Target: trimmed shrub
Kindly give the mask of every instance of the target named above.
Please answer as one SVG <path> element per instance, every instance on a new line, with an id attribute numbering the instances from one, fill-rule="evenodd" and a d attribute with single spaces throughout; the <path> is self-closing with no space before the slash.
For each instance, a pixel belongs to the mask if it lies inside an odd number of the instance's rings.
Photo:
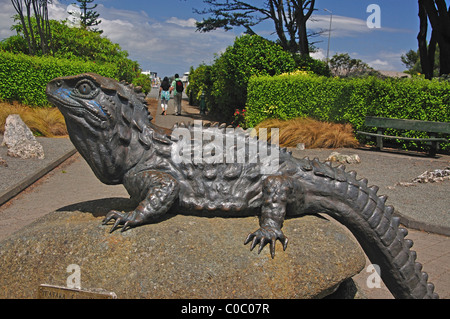
<path id="1" fill-rule="evenodd" d="M 30 106 L 49 106 L 45 92 L 45 89 L 48 82 L 56 77 L 74 75 L 87 72 L 92 72 L 97 73 L 103 76 L 114 78 L 117 73 L 117 67 L 112 64 L 97 64 L 93 62 L 88 62 L 74 61 L 49 57 L 37 57 L 0 51 L 0 100 L 9 101 L 17 101 Z"/>
<path id="2" fill-rule="evenodd" d="M 230 121 L 236 109 L 241 109 L 245 107 L 247 92 L 247 85 L 251 76 L 269 75 L 273 76 L 285 72 L 295 70 L 296 66 L 295 62 L 291 54 L 283 50 L 282 47 L 257 35 L 245 35 L 235 39 L 234 45 L 228 47 L 225 52 L 218 57 L 210 70 L 206 69 L 203 71 L 210 72 L 210 78 L 206 81 L 211 83 L 211 87 L 205 88 L 207 101 L 206 101 L 210 111 L 222 117 L 224 121 Z"/>
<path id="3" fill-rule="evenodd" d="M 406 79 L 379 79 L 375 77 L 346 79 L 322 77 L 308 74 L 253 77 L 249 80 L 246 112 L 246 125 L 252 128 L 267 118 L 276 118 L 284 120 L 300 117 L 311 117 L 321 121 L 340 123 L 350 123 L 355 130 L 374 131 L 376 129 L 364 127 L 365 116 L 375 116 L 445 122 L 450 122 L 450 82 L 435 80 L 431 81 L 420 78 Z M 413 131 L 399 132 L 392 130 L 386 133 L 399 134 L 410 137 L 427 137 L 426 133 Z M 415 143 L 402 142 L 403 147 L 419 147 Z M 442 149 L 450 149 L 450 145 L 442 145 Z M 365 142 L 365 137 L 357 136 L 361 141 Z"/>

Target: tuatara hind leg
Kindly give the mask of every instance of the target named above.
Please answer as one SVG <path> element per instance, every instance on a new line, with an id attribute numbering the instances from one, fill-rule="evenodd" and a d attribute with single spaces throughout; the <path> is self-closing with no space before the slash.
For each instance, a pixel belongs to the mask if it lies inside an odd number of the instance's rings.
<path id="1" fill-rule="evenodd" d="M 296 206 L 300 203 L 298 199 L 300 194 L 300 184 L 292 178 L 283 175 L 279 176 L 268 176 L 263 183 L 263 204 L 261 209 L 260 224 L 260 228 L 256 231 L 248 235 L 244 244 L 251 242 L 251 251 L 259 244 L 258 254 L 261 252 L 265 245 L 270 244 L 271 257 L 274 258 L 275 254 L 275 248 L 276 240 L 281 241 L 284 251 L 287 247 L 288 239 L 281 230 L 288 206 Z"/>
<path id="2" fill-rule="evenodd" d="M 133 174 L 128 174 L 126 182 L 124 184 L 131 196 L 140 199 L 140 203 L 134 211 L 128 212 L 120 212 L 113 210 L 108 213 L 103 221 L 104 226 L 110 221 L 115 219 L 115 223 L 110 232 L 112 232 L 122 225 L 122 232 L 129 228 L 156 221 L 168 211 L 178 196 L 179 190 L 179 184 L 172 175 L 155 171 L 143 171 Z"/>

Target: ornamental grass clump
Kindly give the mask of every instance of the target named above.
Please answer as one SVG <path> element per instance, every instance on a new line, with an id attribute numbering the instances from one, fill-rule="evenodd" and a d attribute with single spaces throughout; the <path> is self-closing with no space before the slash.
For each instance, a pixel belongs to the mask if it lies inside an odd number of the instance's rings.
<path id="1" fill-rule="evenodd" d="M 11 103 L 0 102 L 0 133 L 4 133 L 4 130 L 6 119 L 10 114 L 19 114 L 24 122 L 35 135 L 48 137 L 67 136 L 67 131 L 65 121 L 63 116 L 57 108 L 49 108 L 29 107 L 15 102 L 11 104 Z"/>
<path id="2" fill-rule="evenodd" d="M 279 145 L 283 147 L 296 147 L 299 143 L 304 143 L 306 148 L 335 148 L 348 147 L 350 148 L 357 147 L 359 144 L 354 135 L 352 126 L 349 124 L 341 124 L 318 121 L 311 118 L 297 118 L 290 120 L 269 119 L 262 122 L 255 127 L 257 133 L 260 128 L 267 128 L 267 137 L 269 142 L 271 138 L 271 128 L 279 128 Z"/>

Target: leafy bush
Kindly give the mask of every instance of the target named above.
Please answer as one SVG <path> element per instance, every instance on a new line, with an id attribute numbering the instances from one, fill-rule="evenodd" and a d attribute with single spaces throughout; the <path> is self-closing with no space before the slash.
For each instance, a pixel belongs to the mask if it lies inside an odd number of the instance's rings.
<path id="1" fill-rule="evenodd" d="M 300 55 L 294 55 L 294 59 L 296 64 L 296 68 L 305 71 L 309 71 L 315 74 L 323 76 L 331 76 L 331 73 L 329 68 L 326 62 L 324 61 L 313 59 L 312 57 Z"/>
<path id="2" fill-rule="evenodd" d="M 300 69 L 326 76 L 330 75 L 327 63 L 298 55 L 294 56 L 275 43 L 256 35 L 244 35 L 237 38 L 232 46 L 228 47 L 225 52 L 217 56 L 212 66 L 201 65 L 195 70 L 191 69 L 189 80 L 190 84 L 187 91 L 190 98 L 190 102 L 194 105 L 198 104 L 201 95 L 205 93 L 206 104 L 211 113 L 220 117 L 225 122 L 232 122 L 235 111 L 244 109 L 247 97 L 247 87 L 249 79 L 253 76 L 272 76 Z"/>
<path id="3" fill-rule="evenodd" d="M 76 61 L 88 62 L 90 61 L 99 64 L 117 64 L 116 73 L 111 77 L 131 83 L 135 78 L 139 76 L 140 72 L 138 63 L 129 59 L 127 51 L 121 49 L 121 47 L 107 38 L 102 36 L 98 33 L 80 28 L 67 26 L 65 21 L 50 20 L 52 35 L 51 45 L 54 57 Z M 0 48 L 5 51 L 28 54 L 28 49 L 23 36 L 22 25 L 19 23 L 11 27 L 19 33 L 0 42 Z M 31 20 L 34 30 L 36 27 L 36 23 L 33 16 Z M 38 44 L 41 42 L 38 35 L 36 40 Z M 39 49 L 36 55 L 42 55 Z M 40 33 L 35 32 L 36 36 Z"/>
<path id="4" fill-rule="evenodd" d="M 212 83 L 211 74 L 212 66 L 202 64 L 195 69 L 191 67 L 189 75 L 189 84 L 186 90 L 186 92 L 189 97 L 189 101 L 190 105 L 199 105 L 201 96 L 203 94 L 205 94 L 205 101 L 212 101 L 211 93 Z"/>
<path id="5" fill-rule="evenodd" d="M 211 112 L 222 117 L 224 121 L 230 121 L 236 109 L 243 109 L 246 103 L 247 89 L 247 85 L 251 76 L 260 75 L 275 75 L 294 70 L 296 65 L 294 60 L 290 53 L 283 50 L 280 46 L 257 35 L 245 35 L 237 38 L 232 46 L 228 47 L 224 53 L 217 57 L 210 70 L 203 65 L 201 71 L 205 85 L 193 84 L 205 91 L 207 105 Z"/>
<path id="6" fill-rule="evenodd" d="M 137 87 L 142 87 L 142 91 L 144 94 L 148 94 L 151 90 L 152 88 L 152 84 L 150 76 L 146 75 L 147 74 L 140 73 L 137 77 L 133 79 L 132 84 Z"/>
<path id="7" fill-rule="evenodd" d="M 0 100 L 9 101 L 18 101 L 24 104 L 32 106 L 48 106 L 47 98 L 45 92 L 46 84 L 54 78 L 62 76 L 74 75 L 87 72 L 93 72 L 108 77 L 114 78 L 117 73 L 117 67 L 113 64 L 99 64 L 92 62 L 87 62 L 75 61 L 50 57 L 34 57 L 23 54 L 16 54 L 0 51 Z"/>
<path id="8" fill-rule="evenodd" d="M 374 116 L 446 122 L 450 122 L 450 83 L 436 80 L 430 81 L 419 78 L 407 79 L 380 79 L 372 77 L 351 79 L 329 78 L 307 74 L 293 75 L 252 77 L 249 82 L 246 120 L 247 126 L 253 127 L 267 118 L 276 118 L 284 120 L 300 117 L 310 117 L 323 121 L 338 123 L 350 123 L 355 130 L 374 131 L 373 128 L 364 127 L 365 116 Z M 426 137 L 426 133 L 413 131 L 399 132 L 393 130 L 386 133 L 399 134 L 411 137 Z M 413 143 L 401 142 L 404 147 L 418 147 Z M 450 144 L 442 145 L 443 149 L 450 149 Z M 365 137 L 359 136 L 360 141 L 364 141 Z"/>

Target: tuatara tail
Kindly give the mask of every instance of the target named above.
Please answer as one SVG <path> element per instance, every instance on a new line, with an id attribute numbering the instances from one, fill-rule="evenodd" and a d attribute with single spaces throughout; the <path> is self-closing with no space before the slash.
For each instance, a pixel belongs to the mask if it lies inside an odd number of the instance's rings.
<path id="1" fill-rule="evenodd" d="M 400 222 L 399 218 L 393 216 L 394 208 L 385 204 L 387 197 L 377 195 L 378 187 L 374 186 L 368 187 L 366 179 L 357 180 L 355 172 L 346 172 L 344 167 L 332 167 L 328 164 L 322 163 L 315 160 L 311 162 L 313 168 L 312 180 L 306 181 L 312 189 L 306 196 L 305 212 L 326 213 L 347 227 L 353 234 L 358 241 L 372 263 L 379 265 L 381 272 L 381 278 L 395 298 L 440 298 L 434 291 L 434 285 L 428 282 L 428 274 L 422 271 L 422 265 L 416 261 L 416 252 L 409 249 L 413 246 L 412 240 L 406 239 L 407 230 L 398 226 Z M 323 182 L 324 177 L 332 180 L 326 183 Z"/>

